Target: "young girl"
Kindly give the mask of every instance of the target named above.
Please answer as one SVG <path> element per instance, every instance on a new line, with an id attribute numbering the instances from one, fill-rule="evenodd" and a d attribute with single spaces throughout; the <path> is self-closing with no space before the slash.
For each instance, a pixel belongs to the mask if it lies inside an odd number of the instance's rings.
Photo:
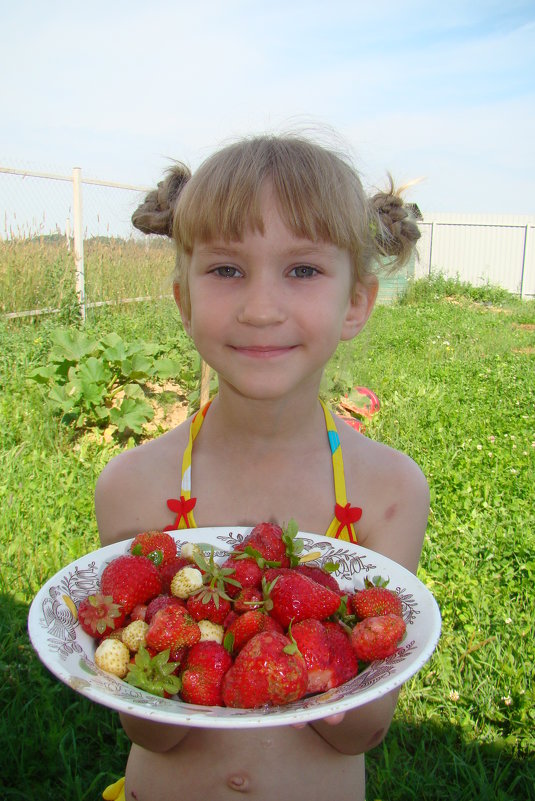
<path id="1" fill-rule="evenodd" d="M 339 341 L 352 339 L 362 330 L 372 310 L 379 285 L 372 269 L 379 256 L 392 255 L 401 263 L 409 256 L 419 233 L 393 188 L 368 200 L 353 167 L 342 157 L 303 138 L 262 136 L 230 145 L 206 161 L 192 177 L 184 166 L 176 166 L 133 216 L 134 224 L 143 231 L 173 236 L 178 250 L 174 294 L 185 327 L 202 357 L 218 373 L 219 393 L 202 412 L 157 439 L 117 456 L 104 470 L 96 487 L 96 513 L 103 546 L 130 537 L 144 530 L 183 526 L 253 525 L 266 520 L 283 525 L 294 517 L 302 531 L 354 540 L 416 572 L 428 515 L 428 488 L 420 469 L 406 456 L 368 438 L 332 415 L 317 399 L 323 370 Z M 301 726 L 224 731 L 157 724 L 123 714 L 120 719 L 132 743 L 123 793 L 128 801 L 168 801 L 174 799 L 230 801 L 243 792 L 260 801 L 365 800 L 364 753 L 381 742 L 389 727 L 398 696 L 395 692 L 351 712 Z M 335 515 L 335 504 L 359 511 L 349 515 L 360 521 L 343 527 Z M 194 499 L 193 510 L 180 514 L 180 496 Z M 167 499 L 177 499 L 172 513 Z"/>

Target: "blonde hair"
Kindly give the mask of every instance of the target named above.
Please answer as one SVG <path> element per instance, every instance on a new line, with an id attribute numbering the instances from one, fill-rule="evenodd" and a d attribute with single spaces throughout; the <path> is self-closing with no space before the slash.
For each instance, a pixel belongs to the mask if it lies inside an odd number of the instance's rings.
<path id="1" fill-rule="evenodd" d="M 333 151 L 302 137 L 265 135 L 242 140 L 224 148 L 207 159 L 192 176 L 186 165 L 177 163 L 133 215 L 133 224 L 146 233 L 158 233 L 173 237 L 177 248 L 175 280 L 180 286 L 184 313 L 189 314 L 188 265 L 195 243 L 215 240 L 240 241 L 248 229 L 263 232 L 262 207 L 262 191 L 268 184 L 274 192 L 282 219 L 294 235 L 315 241 L 327 241 L 349 252 L 353 267 L 354 284 L 366 281 L 382 258 L 392 256 L 388 269 L 395 269 L 409 260 L 420 233 L 391 178 L 389 188 L 368 198 L 357 172 L 348 160 Z"/>

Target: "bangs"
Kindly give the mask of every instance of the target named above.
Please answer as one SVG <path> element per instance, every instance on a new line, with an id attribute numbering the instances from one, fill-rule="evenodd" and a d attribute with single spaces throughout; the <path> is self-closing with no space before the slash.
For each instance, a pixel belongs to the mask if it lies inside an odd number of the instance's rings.
<path id="1" fill-rule="evenodd" d="M 263 233 L 262 194 L 266 186 L 271 187 L 278 202 L 281 218 L 293 235 L 315 241 L 325 241 L 350 251 L 354 257 L 362 253 L 369 229 L 368 209 L 361 183 L 354 169 L 339 156 L 306 140 L 295 138 L 258 137 L 228 146 L 204 162 L 181 191 L 175 210 L 173 236 L 178 247 L 185 255 L 191 255 L 195 242 L 228 241 L 241 241 L 248 230 Z"/>

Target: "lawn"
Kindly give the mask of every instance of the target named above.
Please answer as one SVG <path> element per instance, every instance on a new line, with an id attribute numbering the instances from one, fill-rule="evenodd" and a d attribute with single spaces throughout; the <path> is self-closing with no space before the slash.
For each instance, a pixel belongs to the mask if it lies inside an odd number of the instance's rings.
<path id="1" fill-rule="evenodd" d="M 407 296 L 395 305 L 378 307 L 360 339 L 340 348 L 328 368 L 322 393 L 330 401 L 357 384 L 370 386 L 381 399 L 381 411 L 367 426 L 367 435 L 408 452 L 428 476 L 432 495 L 431 512 L 419 574 L 438 600 L 443 616 L 443 634 L 433 658 L 403 689 L 393 725 L 385 741 L 368 755 L 368 801 L 448 801 L 528 799 L 535 785 L 535 718 L 532 679 L 535 651 L 533 634 L 535 517 L 533 501 L 535 446 L 535 305 L 488 288 L 478 289 L 438 278 L 410 285 Z M 129 745 L 114 713 L 92 704 L 57 682 L 38 660 L 25 633 L 28 607 L 39 587 L 62 566 L 99 546 L 91 496 L 100 470 L 119 449 L 134 446 L 136 439 L 113 431 L 65 425 L 46 401 L 47 388 L 27 378 L 47 362 L 58 318 L 44 318 L 37 322 L 0 321 L 0 412 L 1 448 L 0 603 L 2 720 L 0 724 L 0 786 L 2 799 L 32 801 L 94 801 L 106 783 L 122 773 Z M 185 365 L 174 389 L 154 396 L 156 405 L 195 403 L 195 359 L 170 300 L 89 311 L 85 333 L 98 339 L 114 332 L 126 342 L 141 340 L 157 343 L 162 354 Z M 165 423 L 157 423 L 148 436 L 162 431 Z"/>

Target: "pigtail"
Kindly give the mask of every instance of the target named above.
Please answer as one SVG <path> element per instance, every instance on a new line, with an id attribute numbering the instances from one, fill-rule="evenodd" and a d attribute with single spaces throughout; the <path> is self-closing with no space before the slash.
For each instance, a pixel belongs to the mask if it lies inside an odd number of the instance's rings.
<path id="1" fill-rule="evenodd" d="M 176 201 L 181 191 L 191 176 L 190 170 L 183 163 L 178 163 L 169 170 L 165 179 L 158 184 L 156 189 L 148 193 L 144 201 L 132 215 L 132 223 L 139 230 L 146 234 L 155 234 L 167 236 L 172 238 L 174 213 Z"/>
<path id="2" fill-rule="evenodd" d="M 396 189 L 392 177 L 388 174 L 389 186 L 386 190 L 373 195 L 370 200 L 371 214 L 370 229 L 380 257 L 394 257 L 389 268 L 394 269 L 403 265 L 409 260 L 414 251 L 415 245 L 421 235 L 411 205 L 405 204 L 401 195 L 407 186 Z"/>

